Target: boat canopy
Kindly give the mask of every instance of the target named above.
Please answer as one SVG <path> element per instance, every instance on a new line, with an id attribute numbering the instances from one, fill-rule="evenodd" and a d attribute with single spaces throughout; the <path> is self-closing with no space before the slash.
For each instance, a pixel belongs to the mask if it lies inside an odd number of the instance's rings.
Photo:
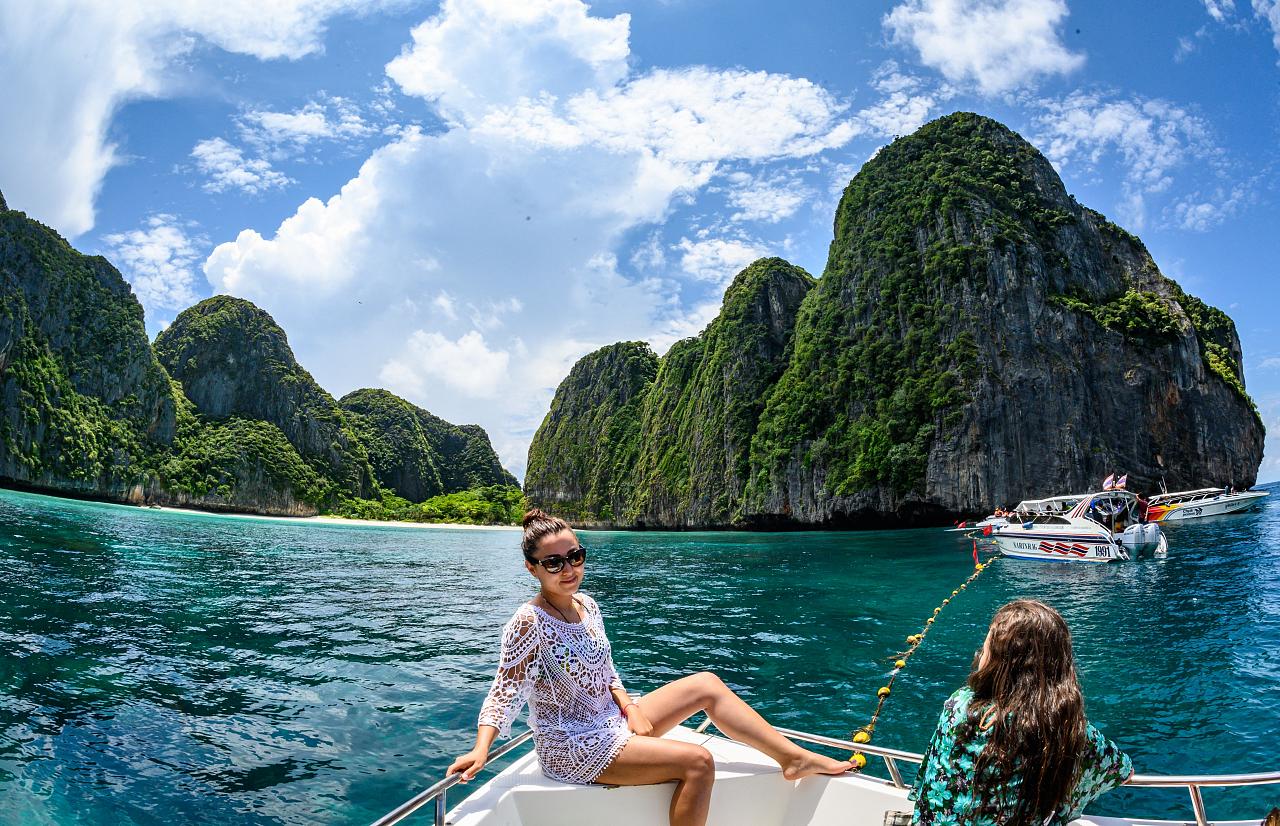
<path id="1" fill-rule="evenodd" d="M 1128 512 L 1135 506 L 1137 499 L 1137 494 L 1124 490 L 1111 490 L 1086 494 L 1067 515 L 1071 518 L 1084 518 L 1101 523 L 1105 520 L 1098 517 L 1113 517 L 1123 512 Z"/>
<path id="2" fill-rule="evenodd" d="M 1037 514 L 1044 513 L 1052 514 L 1065 513 L 1089 494 L 1080 494 L 1078 495 L 1066 495 L 1047 498 L 1043 499 L 1025 500 L 1019 503 L 1014 510 L 1019 513 Z"/>
<path id="3" fill-rule="evenodd" d="M 1221 495 L 1226 492 L 1224 488 L 1206 488 L 1202 489 L 1159 494 L 1151 497 L 1149 502 L 1152 506 L 1174 502 L 1191 501 Z"/>

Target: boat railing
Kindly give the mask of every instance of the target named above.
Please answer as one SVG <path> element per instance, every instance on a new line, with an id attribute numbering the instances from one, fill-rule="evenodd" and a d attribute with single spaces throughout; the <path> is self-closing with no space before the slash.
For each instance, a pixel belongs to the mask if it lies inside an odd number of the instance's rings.
<path id="1" fill-rule="evenodd" d="M 1130 788 L 1184 788 L 1188 793 L 1197 826 L 1210 825 L 1201 789 L 1280 784 L 1280 771 L 1259 773 L 1226 775 L 1148 775 L 1134 774 L 1124 785 Z M 858 751 L 869 756 L 879 757 L 884 761 L 890 782 L 897 788 L 906 788 L 898 763 L 907 762 L 918 765 L 923 761 L 923 755 L 869 744 L 856 744 L 852 741 L 811 734 L 778 727 L 779 732 L 794 740 L 850 751 Z M 709 727 L 710 721 L 705 719 L 696 730 L 704 731 Z"/>
<path id="2" fill-rule="evenodd" d="M 374 822 L 371 826 L 391 826 L 400 822 L 428 804 L 434 802 L 434 826 L 446 826 L 447 790 L 461 782 L 461 773 L 452 773 Z M 489 753 L 486 768 L 495 760 L 503 756 L 532 738 L 533 730 L 529 729 L 522 732 Z"/>
<path id="3" fill-rule="evenodd" d="M 1133 775 L 1125 785 L 1131 788 L 1184 788 L 1188 793 L 1197 826 L 1210 826 L 1201 789 L 1280 784 L 1280 771 L 1248 774 L 1222 775 Z M 849 740 L 808 733 L 779 727 L 779 732 L 790 739 L 846 751 L 856 751 L 883 760 L 889 777 L 887 782 L 900 789 L 909 788 L 902 775 L 900 763 L 920 764 L 924 758 L 921 754 L 870 744 L 856 744 Z M 461 781 L 461 774 L 455 773 L 446 777 L 374 822 L 371 826 L 393 826 L 430 803 L 434 803 L 434 826 L 446 826 L 447 791 Z M 490 753 L 486 767 L 532 738 L 533 730 L 526 730 Z M 712 725 L 709 718 L 703 720 L 694 730 L 703 734 Z"/>

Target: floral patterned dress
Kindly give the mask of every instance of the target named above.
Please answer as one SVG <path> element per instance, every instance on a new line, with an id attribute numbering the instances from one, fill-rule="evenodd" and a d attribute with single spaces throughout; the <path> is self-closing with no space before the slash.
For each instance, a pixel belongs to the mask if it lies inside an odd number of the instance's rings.
<path id="1" fill-rule="evenodd" d="M 1017 797 L 1017 777 L 1007 780 L 993 797 L 1009 815 L 999 819 L 978 812 L 979 798 L 974 776 L 976 760 L 987 742 L 986 731 L 979 728 L 976 736 L 966 739 L 959 737 L 965 731 L 968 707 L 973 698 L 973 691 L 967 686 L 955 692 L 945 703 L 937 728 L 926 751 L 910 797 L 916 804 L 912 822 L 928 826 L 994 826 L 1011 823 Z M 1134 771 L 1130 758 L 1091 724 L 1086 724 L 1086 748 L 1081 756 L 1080 777 L 1065 803 L 1045 822 L 1046 826 L 1063 826 L 1081 815 L 1085 807 L 1103 793 L 1124 783 Z"/>

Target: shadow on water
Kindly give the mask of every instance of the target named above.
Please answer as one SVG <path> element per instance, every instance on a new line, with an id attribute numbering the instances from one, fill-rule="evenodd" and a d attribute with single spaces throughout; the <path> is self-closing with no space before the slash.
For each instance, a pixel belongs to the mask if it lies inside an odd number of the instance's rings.
<path id="1" fill-rule="evenodd" d="M 158 512 L 0 492 L 0 758 L 0 823 L 343 823 L 368 821 L 422 788 L 470 743 L 479 705 L 491 677 L 501 625 L 532 590 L 512 532 L 331 526 Z M 878 743 L 922 751 L 945 696 L 962 684 L 994 608 L 1017 595 L 1044 599 L 1059 608 L 1072 626 L 1090 718 L 1131 752 L 1142 773 L 1239 772 L 1275 768 L 1271 745 L 1280 733 L 1280 510 L 1271 502 L 1261 513 L 1170 526 L 1170 558 L 1109 567 L 1000 562 L 948 607 L 896 687 L 878 728 Z M 867 721 L 894 652 L 971 569 L 970 548 L 953 533 L 925 530 L 845 533 L 583 533 L 591 552 L 586 587 L 604 607 L 619 667 L 635 692 L 700 669 L 715 670 L 777 724 L 841 736 Z M 1120 791 L 1103 799 L 1098 812 L 1187 817 L 1182 794 Z M 1210 814 L 1250 817 L 1276 794 L 1254 790 L 1209 796 Z"/>

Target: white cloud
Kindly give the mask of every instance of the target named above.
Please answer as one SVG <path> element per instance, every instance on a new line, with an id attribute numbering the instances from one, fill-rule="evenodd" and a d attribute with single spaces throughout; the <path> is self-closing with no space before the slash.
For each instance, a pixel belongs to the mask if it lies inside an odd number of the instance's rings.
<path id="1" fill-rule="evenodd" d="M 1156 99 L 1110 99 L 1102 94 L 1077 92 L 1064 99 L 1039 101 L 1042 112 L 1034 117 L 1035 131 L 1034 141 L 1059 169 L 1073 168 L 1094 169 L 1108 153 L 1118 153 L 1124 177 L 1122 184 L 1123 218 L 1136 229 L 1143 229 L 1147 216 L 1147 201 L 1152 196 L 1167 192 L 1173 184 L 1173 173 L 1193 160 L 1200 161 L 1212 168 L 1221 165 L 1222 152 L 1213 142 L 1211 131 L 1203 119 L 1169 102 Z M 1193 225 L 1208 216 L 1197 216 L 1194 207 L 1190 206 L 1177 217 Z"/>
<path id="2" fill-rule="evenodd" d="M 1258 365 L 1258 370 L 1280 370 L 1280 357 L 1269 357 L 1260 362 Z"/>
<path id="3" fill-rule="evenodd" d="M 1065 0 L 907 0 L 885 16 L 884 25 L 895 43 L 914 47 L 922 63 L 939 71 L 951 82 L 974 83 L 982 94 L 994 95 L 1032 84 L 1041 75 L 1066 74 L 1083 66 L 1084 56 L 1069 51 L 1060 39 L 1056 29 L 1068 13 Z"/>
<path id="4" fill-rule="evenodd" d="M 240 131 L 246 141 L 265 150 L 278 152 L 283 148 L 295 150 L 302 149 L 317 141 L 348 141 L 361 139 L 380 133 L 383 127 L 366 119 L 354 102 L 344 98 L 321 95 L 319 99 L 311 101 L 299 109 L 288 112 L 265 110 L 250 110 L 239 118 Z"/>
<path id="5" fill-rule="evenodd" d="M 449 320 L 454 321 L 458 320 L 458 314 L 455 300 L 448 292 L 441 290 L 433 301 L 433 305 Z"/>
<path id="6" fill-rule="evenodd" d="M 246 158 L 241 150 L 221 138 L 214 138 L 198 142 L 190 153 L 198 168 L 207 178 L 202 188 L 210 192 L 223 192 L 229 189 L 236 189 L 249 194 L 256 194 L 274 188 L 282 188 L 293 181 L 287 176 L 272 168 L 270 162 L 262 158 Z"/>
<path id="7" fill-rule="evenodd" d="M 1234 0 L 1202 0 L 1206 10 L 1213 19 L 1218 22 L 1224 22 L 1229 15 L 1233 15 L 1235 11 Z"/>
<path id="8" fill-rule="evenodd" d="M 728 186 L 727 203 L 738 211 L 729 216 L 731 221 L 755 221 L 775 223 L 794 214 L 813 194 L 800 178 L 784 174 L 764 175 L 754 175 L 744 172 L 734 172 L 727 176 Z"/>
<path id="9" fill-rule="evenodd" d="M 173 65 L 203 41 L 228 51 L 263 59 L 295 59 L 319 50 L 328 20 L 340 13 L 366 13 L 388 5 L 357 0 L 223 0 L 217 3 L 135 0 L 89 3 L 72 0 L 0 3 L 0 74 L 5 84 L 5 118 L 0 121 L 0 175 L 9 202 L 74 238 L 94 226 L 94 201 L 108 170 L 120 161 L 120 151 L 107 135 L 114 113 L 127 101 L 167 94 L 174 85 L 168 76 Z"/>
<path id="10" fill-rule="evenodd" d="M 491 349 L 480 332 L 473 330 L 452 341 L 439 333 L 417 330 L 408 338 L 403 352 L 385 363 L 379 375 L 392 391 L 411 397 L 431 397 L 428 389 L 430 380 L 438 380 L 448 389 L 472 398 L 493 399 L 507 380 L 510 355 L 507 351 Z"/>
<path id="11" fill-rule="evenodd" d="M 1277 50 L 1280 50 L 1280 0 L 1253 0 L 1252 6 L 1256 17 L 1267 23 L 1272 30 L 1273 44 Z"/>
<path id="12" fill-rule="evenodd" d="M 211 285 L 258 302 L 286 328 L 302 362 L 336 394 L 368 383 L 368 364 L 384 365 L 383 381 L 447 420 L 483 424 L 512 472 L 523 474 L 524 451 L 573 359 L 611 341 L 681 336 L 719 302 L 722 283 L 765 250 L 742 241 L 696 239 L 681 257 L 694 271 L 661 278 L 665 259 L 659 226 L 678 207 L 722 174 L 814 154 L 847 141 L 861 127 L 845 116 L 845 105 L 808 80 L 749 70 L 664 69 L 628 74 L 627 17 L 594 18 L 579 0 L 532 0 L 522 3 L 451 0 L 414 32 L 414 41 L 387 69 L 405 93 L 428 99 L 450 122 L 449 130 L 431 135 L 411 128 L 373 152 L 343 189 L 326 200 L 308 199 L 271 234 L 248 228 L 212 252 L 204 268 Z M 619 271 L 619 256 L 641 269 L 642 279 Z"/>
<path id="13" fill-rule="evenodd" d="M 738 273 L 752 262 L 769 254 L 768 250 L 756 242 L 738 239 L 715 238 L 693 241 L 684 237 L 675 247 L 681 252 L 681 270 L 696 279 L 713 283 L 722 287 L 727 286 Z"/>
<path id="14" fill-rule="evenodd" d="M 199 296 L 197 268 L 207 247 L 207 241 L 202 237 L 187 234 L 193 225 L 183 223 L 171 214 L 152 214 L 141 229 L 103 236 L 105 255 L 120 267 L 150 317 L 154 318 L 158 309 L 181 310 L 196 302 Z"/>
<path id="15" fill-rule="evenodd" d="M 1183 198 L 1173 205 L 1173 216 L 1177 225 L 1185 229 L 1196 231 L 1206 231 L 1220 224 L 1235 215 L 1247 198 L 1249 191 L 1247 187 L 1241 185 L 1228 189 L 1220 187 L 1207 196 L 1197 192 Z"/>
<path id="16" fill-rule="evenodd" d="M 590 16 L 587 5 L 577 0 L 445 0 L 439 13 L 412 30 L 413 44 L 387 66 L 387 74 L 408 94 L 436 102 L 448 117 L 465 122 L 491 109 L 541 95 L 568 96 L 589 88 L 611 88 L 626 76 L 630 15 L 602 18 Z"/>

